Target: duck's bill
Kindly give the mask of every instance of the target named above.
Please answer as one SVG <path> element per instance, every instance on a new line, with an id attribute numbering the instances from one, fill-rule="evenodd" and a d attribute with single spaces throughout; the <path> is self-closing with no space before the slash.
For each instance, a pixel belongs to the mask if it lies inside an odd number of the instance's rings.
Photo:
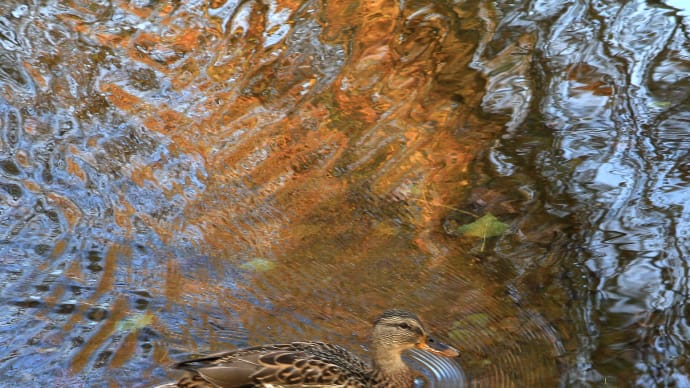
<path id="1" fill-rule="evenodd" d="M 458 350 L 450 346 L 440 342 L 430 337 L 426 337 L 426 341 L 421 342 L 416 345 L 417 348 L 431 353 L 447 357 L 455 357 L 459 356 Z"/>

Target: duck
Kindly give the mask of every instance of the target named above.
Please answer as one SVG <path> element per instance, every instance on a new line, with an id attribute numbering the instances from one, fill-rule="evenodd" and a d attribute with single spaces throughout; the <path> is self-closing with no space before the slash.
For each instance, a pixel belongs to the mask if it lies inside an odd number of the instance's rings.
<path id="1" fill-rule="evenodd" d="M 314 341 L 263 345 L 218 353 L 176 363 L 173 367 L 184 371 L 184 375 L 175 383 L 162 385 L 158 387 L 203 388 L 282 388 L 297 387 L 324 388 L 328 387 L 353 388 L 413 388 L 416 373 L 403 361 L 402 354 L 406 351 L 415 348 L 445 357 L 459 357 L 458 350 L 434 339 L 428 335 L 419 317 L 413 313 L 402 309 L 392 309 L 383 312 L 374 321 L 370 339 L 371 363 L 367 363 L 340 345 Z"/>

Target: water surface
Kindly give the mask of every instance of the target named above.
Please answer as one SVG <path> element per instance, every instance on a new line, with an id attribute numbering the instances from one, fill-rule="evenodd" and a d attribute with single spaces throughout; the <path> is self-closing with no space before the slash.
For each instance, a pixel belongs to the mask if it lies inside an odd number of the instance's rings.
<path id="1" fill-rule="evenodd" d="M 395 306 L 415 310 L 438 337 L 463 351 L 460 359 L 448 364 L 413 356 L 432 386 L 688 385 L 688 275 L 687 72 L 687 12 L 660 3 L 630 2 L 395 2 L 250 1 L 217 2 L 4 2 L 0 7 L 0 279 L 0 343 L 2 380 L 24 386 L 151 386 L 177 377 L 168 364 L 189 355 L 269 342 L 315 339 L 337 342 L 366 357 L 369 323 L 381 310 Z M 493 220 L 470 233 L 466 227 L 479 219 Z"/>

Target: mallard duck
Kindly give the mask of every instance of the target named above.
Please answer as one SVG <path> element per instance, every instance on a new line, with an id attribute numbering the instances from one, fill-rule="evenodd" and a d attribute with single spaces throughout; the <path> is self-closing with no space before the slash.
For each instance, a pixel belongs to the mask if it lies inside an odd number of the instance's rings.
<path id="1" fill-rule="evenodd" d="M 372 361 L 371 366 L 341 346 L 319 342 L 298 342 L 260 346 L 219 353 L 196 359 L 176 363 L 175 368 L 185 370 L 185 375 L 176 383 L 165 387 L 236 387 L 248 388 L 271 387 L 334 387 L 351 388 L 370 387 L 409 388 L 413 386 L 414 374 L 401 358 L 403 351 L 415 348 L 448 357 L 455 357 L 459 355 L 456 349 L 434 340 L 427 335 L 419 318 L 411 312 L 396 309 L 385 311 L 375 320 L 371 336 L 371 347 Z"/>

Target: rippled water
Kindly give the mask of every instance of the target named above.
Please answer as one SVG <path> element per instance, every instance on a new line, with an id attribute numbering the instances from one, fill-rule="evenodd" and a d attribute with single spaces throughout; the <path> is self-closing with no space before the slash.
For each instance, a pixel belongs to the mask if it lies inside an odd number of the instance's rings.
<path id="1" fill-rule="evenodd" d="M 268 342 L 315 339 L 338 342 L 365 356 L 370 321 L 382 310 L 397 305 L 419 312 L 433 333 L 463 352 L 458 362 L 410 355 L 431 386 L 688 385 L 688 266 L 689 184 L 687 11 L 677 2 L 501 2 L 471 1 L 341 2 L 245 0 L 224 2 L 6 1 L 0 4 L 0 289 L 0 382 L 28 386 L 149 386 L 176 378 L 168 364 L 185 356 Z"/>
<path id="2" fill-rule="evenodd" d="M 685 171 L 688 161 L 688 90 L 687 11 L 672 8 L 685 5 L 681 2 L 662 4 L 634 1 L 591 4 L 579 1 L 555 6 L 534 3 L 530 11 L 512 8 L 505 18 L 504 31 L 541 32 L 532 47 L 539 49 L 539 64 L 531 69 L 540 73 L 541 94 L 527 91 L 526 101 L 511 113 L 512 118 L 521 118 L 526 110 L 539 121 L 530 123 L 538 130 L 506 136 L 495 149 L 494 159 L 503 175 L 511 175 L 522 169 L 525 162 L 537 168 L 546 179 L 550 213 L 571 219 L 581 227 L 578 237 L 582 251 L 571 267 L 583 280 L 571 291 L 577 295 L 577 303 L 571 311 L 578 324 L 579 347 L 566 381 L 576 383 L 652 386 L 686 386 L 690 384 L 687 355 L 690 329 L 688 325 L 688 234 L 690 201 L 689 176 Z M 535 133 L 549 133 L 549 138 L 534 138 Z"/>

